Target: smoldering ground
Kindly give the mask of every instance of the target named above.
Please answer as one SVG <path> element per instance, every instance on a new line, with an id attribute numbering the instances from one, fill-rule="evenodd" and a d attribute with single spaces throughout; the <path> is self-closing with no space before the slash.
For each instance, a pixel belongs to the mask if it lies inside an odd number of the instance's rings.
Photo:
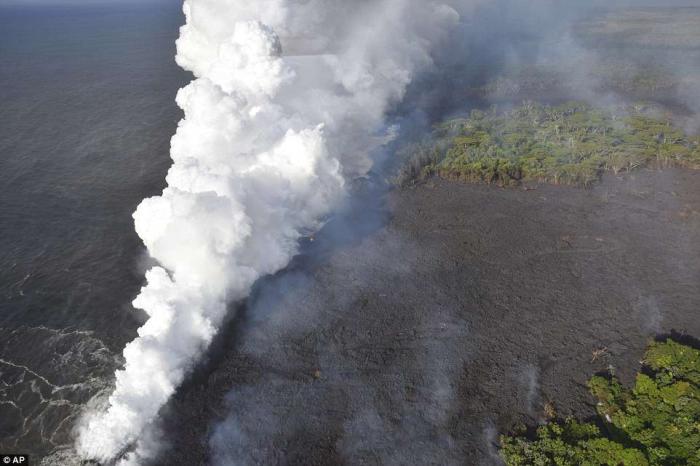
<path id="1" fill-rule="evenodd" d="M 533 425 L 545 419 L 544 403 L 551 403 L 559 415 L 592 416 L 595 404 L 587 396 L 585 382 L 592 373 L 614 366 L 623 381 L 631 381 L 645 344 L 658 331 L 700 332 L 694 313 L 700 303 L 696 283 L 700 270 L 698 249 L 686 244 L 700 239 L 700 218 L 685 219 L 678 214 L 689 204 L 699 207 L 698 173 L 646 172 L 624 181 L 611 178 L 592 190 L 543 186 L 534 192 L 442 182 L 389 194 L 392 217 L 389 224 L 360 240 L 335 249 L 322 263 L 284 273 L 262 284 L 216 364 L 178 392 L 164 419 L 170 445 L 158 464 L 198 463 L 227 464 L 496 464 L 496 436 L 521 421 Z M 663 188 L 670 182 L 676 195 Z M 594 351 L 607 350 L 594 360 Z"/>
<path id="2" fill-rule="evenodd" d="M 698 129 L 697 115 L 700 103 L 700 87 L 698 80 L 700 56 L 697 5 L 692 2 L 626 1 L 604 2 L 495 0 L 478 3 L 451 32 L 447 47 L 440 48 L 435 55 L 436 66 L 409 88 L 409 95 L 399 110 L 405 113 L 417 110 L 424 113 L 429 125 L 450 115 L 467 113 L 472 108 L 507 107 L 530 98 L 547 104 L 570 100 L 583 100 L 592 104 L 605 106 L 642 101 L 651 101 L 668 106 L 677 118 L 688 118 L 687 127 L 691 132 Z"/>

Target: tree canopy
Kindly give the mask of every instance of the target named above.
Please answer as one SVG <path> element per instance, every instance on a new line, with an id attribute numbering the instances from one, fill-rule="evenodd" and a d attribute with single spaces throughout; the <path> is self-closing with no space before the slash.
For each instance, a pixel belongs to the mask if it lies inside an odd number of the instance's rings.
<path id="1" fill-rule="evenodd" d="M 582 422 L 572 419 L 542 425 L 529 437 L 523 432 L 501 437 L 501 455 L 508 466 L 532 465 L 537 466 L 589 466 L 598 465 L 621 466 L 700 466 L 700 351 L 672 340 L 651 343 L 644 357 L 645 370 L 637 375 L 635 385 L 630 390 L 624 387 L 613 377 L 594 376 L 589 382 L 589 389 L 597 401 L 598 423 Z"/>
<path id="2" fill-rule="evenodd" d="M 506 185 L 527 181 L 588 185 L 598 180 L 605 169 L 618 173 L 646 166 L 682 166 L 700 168 L 700 138 L 687 136 L 683 131 L 673 126 L 670 120 L 646 110 L 641 106 L 625 109 L 624 113 L 597 109 L 586 104 L 574 102 L 557 106 L 549 106 L 526 102 L 514 109 L 506 112 L 473 110 L 468 118 L 448 120 L 437 127 L 430 141 L 411 148 L 412 157 L 400 177 L 401 182 L 434 175 L 464 181 L 494 183 Z"/>

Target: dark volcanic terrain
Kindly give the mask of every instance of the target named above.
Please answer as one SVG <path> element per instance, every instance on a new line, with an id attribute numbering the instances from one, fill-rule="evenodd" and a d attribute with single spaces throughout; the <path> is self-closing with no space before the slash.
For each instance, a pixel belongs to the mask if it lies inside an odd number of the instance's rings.
<path id="1" fill-rule="evenodd" d="M 291 464 L 304 465 L 497 464 L 497 435 L 520 422 L 534 424 L 543 419 L 544 403 L 553 403 L 559 415 L 593 416 L 594 404 L 585 386 L 589 376 L 610 366 L 625 383 L 631 382 L 648 339 L 673 332 L 700 336 L 700 172 L 679 170 L 643 171 L 621 178 L 609 176 L 592 189 L 539 185 L 530 189 L 461 184 L 435 179 L 411 189 L 395 190 L 388 195 L 389 222 L 357 240 L 337 246 L 320 262 L 295 266 L 263 283 L 220 340 L 207 364 L 181 389 L 164 414 L 164 428 L 173 442 L 159 464 Z M 606 349 L 602 357 L 592 358 L 594 350 Z M 211 418 L 222 420 L 212 427 Z"/>

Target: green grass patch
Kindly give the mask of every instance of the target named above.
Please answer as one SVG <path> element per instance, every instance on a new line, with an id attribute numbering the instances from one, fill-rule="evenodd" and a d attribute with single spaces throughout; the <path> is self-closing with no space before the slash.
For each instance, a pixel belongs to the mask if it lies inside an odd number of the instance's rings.
<path id="1" fill-rule="evenodd" d="M 508 112 L 474 110 L 468 118 L 448 120 L 437 127 L 430 141 L 410 148 L 411 157 L 399 176 L 398 183 L 403 184 L 434 175 L 449 179 L 510 185 L 528 181 L 562 184 L 589 185 L 597 181 L 605 170 L 619 173 L 647 166 L 663 167 L 670 166 L 700 168 L 700 138 L 687 136 L 667 119 L 645 113 L 640 106 L 621 115 L 576 102 L 557 106 L 549 106 L 527 102 Z"/>
<path id="2" fill-rule="evenodd" d="M 589 382 L 589 389 L 598 401 L 597 410 L 601 421 L 597 424 L 579 422 L 573 419 L 545 424 L 539 427 L 533 435 L 528 436 L 523 432 L 501 437 L 501 455 L 507 466 L 546 466 L 550 465 L 567 466 L 607 465 L 612 466 L 700 466 L 700 350 L 667 339 L 667 342 L 654 342 L 648 347 L 644 360 L 648 371 L 638 374 L 633 389 L 624 388 L 614 377 L 593 377 Z"/>

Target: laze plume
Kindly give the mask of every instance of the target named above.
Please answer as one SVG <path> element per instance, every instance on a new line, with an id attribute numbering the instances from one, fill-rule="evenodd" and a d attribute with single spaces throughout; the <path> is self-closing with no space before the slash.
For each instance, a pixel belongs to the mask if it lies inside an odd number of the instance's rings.
<path id="1" fill-rule="evenodd" d="M 150 316 L 124 351 L 125 367 L 116 372 L 116 385 L 104 408 L 87 412 L 79 424 L 76 448 L 82 457 L 111 462 L 135 447 L 137 453 L 126 457 L 138 461 L 138 440 L 205 350 L 222 323 L 229 303 L 246 297 L 257 278 L 283 269 L 297 252 L 299 237 L 318 228 L 344 195 L 346 180 L 363 175 L 371 166 L 370 153 L 387 140 L 384 117 L 389 107 L 400 99 L 415 73 L 431 64 L 430 49 L 459 18 L 454 9 L 440 2 L 400 0 L 363 1 L 331 0 L 185 0 L 184 5 L 186 20 L 177 43 L 177 63 L 196 77 L 178 93 L 176 101 L 185 113 L 171 142 L 172 165 L 163 194 L 143 201 L 134 213 L 135 227 L 151 255 L 160 265 L 146 272 L 146 284 L 132 304 Z"/>

